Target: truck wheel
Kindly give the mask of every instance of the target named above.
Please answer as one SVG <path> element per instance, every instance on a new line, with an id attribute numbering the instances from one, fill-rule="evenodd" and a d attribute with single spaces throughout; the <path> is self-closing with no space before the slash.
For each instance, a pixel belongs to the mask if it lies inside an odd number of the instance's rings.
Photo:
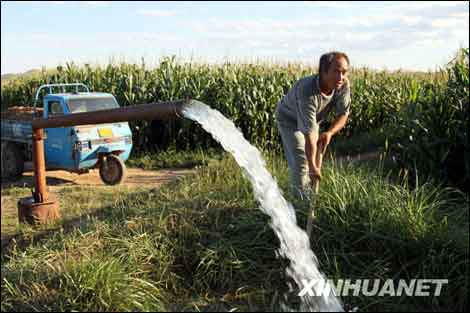
<path id="1" fill-rule="evenodd" d="M 110 185 L 115 185 L 119 184 L 124 180 L 126 173 L 126 167 L 123 161 L 117 156 L 112 154 L 105 157 L 102 161 L 100 165 L 99 170 L 100 177 L 105 184 Z"/>
<path id="2" fill-rule="evenodd" d="M 23 175 L 24 169 L 24 165 L 25 161 L 24 154 L 20 146 L 14 143 L 10 142 L 2 142 L 1 147 L 1 175 L 2 179 L 7 178 L 18 178 Z"/>

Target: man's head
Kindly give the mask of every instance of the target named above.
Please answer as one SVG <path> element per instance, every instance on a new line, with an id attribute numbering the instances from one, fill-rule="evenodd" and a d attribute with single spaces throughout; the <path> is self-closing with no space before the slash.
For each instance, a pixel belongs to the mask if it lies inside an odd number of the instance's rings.
<path id="1" fill-rule="evenodd" d="M 348 72 L 349 66 L 349 58 L 345 53 L 334 51 L 322 55 L 320 59 L 319 65 L 319 69 L 321 80 L 325 86 L 329 89 L 340 89 L 343 85 Z"/>

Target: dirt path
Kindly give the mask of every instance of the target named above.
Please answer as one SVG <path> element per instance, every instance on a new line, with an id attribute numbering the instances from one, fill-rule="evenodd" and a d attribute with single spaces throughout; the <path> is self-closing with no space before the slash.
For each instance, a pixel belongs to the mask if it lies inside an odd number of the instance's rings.
<path id="1" fill-rule="evenodd" d="M 363 161 L 378 160 L 380 157 L 380 152 L 378 151 L 369 151 L 369 152 L 354 154 L 356 155 L 342 155 L 336 156 L 336 160 L 339 161 L 347 161 L 345 162 L 354 161 Z"/>
<path id="2" fill-rule="evenodd" d="M 164 169 L 156 171 L 154 170 L 145 170 L 137 168 L 128 168 L 126 178 L 121 185 L 133 187 L 157 187 L 164 183 L 168 182 L 179 177 L 195 172 L 191 169 Z M 106 186 L 99 177 L 99 173 L 97 169 L 95 169 L 85 174 L 78 174 L 60 170 L 54 171 L 47 171 L 46 176 L 46 181 L 50 191 L 57 191 L 66 186 L 80 185 L 89 186 Z M 2 189 L 14 187 L 26 187 L 30 188 L 34 187 L 33 172 L 29 170 L 23 174 L 23 175 L 20 179 L 12 181 L 2 181 L 1 187 Z"/>

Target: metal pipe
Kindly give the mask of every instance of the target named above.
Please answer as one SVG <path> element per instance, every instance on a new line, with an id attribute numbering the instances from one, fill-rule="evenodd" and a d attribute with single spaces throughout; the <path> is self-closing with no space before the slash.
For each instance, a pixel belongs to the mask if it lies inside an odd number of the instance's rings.
<path id="1" fill-rule="evenodd" d="M 187 100 L 183 100 L 164 102 L 144 104 L 132 106 L 128 106 L 119 108 L 89 112 L 75 113 L 68 115 L 50 117 L 46 119 L 42 118 L 34 119 L 32 122 L 33 129 L 48 128 L 63 127 L 83 125 L 119 122 L 135 120 L 169 119 L 182 116 L 182 111 L 184 107 L 190 104 L 190 100 L 188 98 Z"/>
<path id="2" fill-rule="evenodd" d="M 35 189 L 33 195 L 35 202 L 38 203 L 46 202 L 48 199 L 46 184 L 45 156 L 44 151 L 44 133 L 43 129 L 34 129 L 33 138 L 33 142 L 32 146 L 33 150 L 34 177 L 35 181 Z"/>

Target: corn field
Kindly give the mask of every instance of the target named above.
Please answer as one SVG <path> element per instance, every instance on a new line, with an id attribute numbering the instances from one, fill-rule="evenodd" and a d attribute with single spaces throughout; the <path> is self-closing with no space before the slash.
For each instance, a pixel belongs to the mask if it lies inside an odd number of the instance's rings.
<path id="1" fill-rule="evenodd" d="M 448 78 L 444 86 L 431 84 L 425 85 L 414 103 L 405 107 L 391 122 L 389 128 L 389 139 L 393 145 L 389 149 L 396 154 L 402 167 L 410 171 L 415 176 L 424 177 L 428 176 L 436 178 L 440 183 L 450 182 L 463 190 L 470 190 L 470 148 L 468 134 L 468 123 L 470 119 L 469 72 L 469 49 L 462 49 L 456 57 L 449 65 L 447 69 Z"/>
<path id="2" fill-rule="evenodd" d="M 139 65 L 125 63 L 103 67 L 77 66 L 71 63 L 52 71 L 43 71 L 35 77 L 10 81 L 2 83 L 1 96 L 2 110 L 12 105 L 31 104 L 37 87 L 42 84 L 57 83 L 84 82 L 91 90 L 113 93 L 121 106 L 136 105 L 146 103 L 179 99 L 189 97 L 199 100 L 218 110 L 231 119 L 241 129 L 248 140 L 261 148 L 271 149 L 280 147 L 280 139 L 276 128 L 274 115 L 275 105 L 299 77 L 316 73 L 317 69 L 296 64 L 285 66 L 269 64 L 238 64 L 206 65 L 186 63 L 179 63 L 173 58 L 164 58 L 156 68 L 149 69 L 143 61 Z M 353 101 L 351 118 L 343 134 L 348 136 L 380 127 L 394 116 L 401 108 L 416 101 L 424 85 L 445 82 L 445 74 L 441 73 L 420 74 L 379 72 L 364 68 L 351 71 Z M 194 123 L 179 120 L 164 126 L 157 121 L 151 122 L 141 121 L 132 123 L 135 146 L 138 151 L 149 151 L 170 145 L 183 148 L 213 145 L 211 138 Z"/>
<path id="3" fill-rule="evenodd" d="M 281 141 L 276 127 L 274 114 L 277 103 L 295 82 L 301 77 L 317 73 L 316 68 L 298 64 L 281 65 L 271 64 L 229 64 L 214 65 L 178 62 L 175 57 L 165 57 L 156 67 L 150 68 L 142 58 L 141 64 L 109 64 L 104 67 L 79 66 L 68 62 L 65 67 L 60 66 L 53 70 L 43 70 L 35 76 L 2 82 L 1 93 L 1 105 L 3 110 L 10 106 L 32 104 L 36 89 L 40 84 L 83 82 L 93 91 L 113 93 L 121 106 L 190 98 L 199 100 L 218 110 L 233 121 L 251 143 L 262 149 L 281 151 Z M 437 176 L 442 176 L 441 168 L 450 154 L 462 164 L 464 150 L 468 155 L 468 134 L 464 125 L 468 107 L 468 49 L 463 49 L 458 53 L 460 60 L 438 71 L 425 73 L 378 71 L 366 68 L 352 68 L 349 78 L 352 83 L 352 112 L 342 135 L 347 138 L 359 134 L 368 133 L 372 130 L 381 132 L 390 137 L 389 144 L 399 147 L 393 150 L 401 156 L 403 168 L 416 169 L 419 162 L 428 163 L 422 169 L 428 173 L 430 167 L 437 168 Z M 130 123 L 133 131 L 134 152 L 156 152 L 171 146 L 177 149 L 189 149 L 219 146 L 202 128 L 188 120 L 181 119 L 169 122 L 153 121 L 136 121 Z M 417 128 L 421 120 L 429 124 L 424 133 Z M 465 182 L 470 178 L 470 165 L 466 161 Z M 416 144 L 416 137 L 421 139 L 431 144 Z M 441 129 L 446 130 L 444 135 L 439 133 Z M 444 149 L 445 144 L 452 150 Z M 457 123 L 459 130 L 454 132 Z M 457 141 L 464 144 L 454 145 Z M 455 168 L 455 164 L 446 166 Z M 430 133 L 432 138 L 426 138 Z M 449 99 L 452 103 L 447 105 Z"/>

